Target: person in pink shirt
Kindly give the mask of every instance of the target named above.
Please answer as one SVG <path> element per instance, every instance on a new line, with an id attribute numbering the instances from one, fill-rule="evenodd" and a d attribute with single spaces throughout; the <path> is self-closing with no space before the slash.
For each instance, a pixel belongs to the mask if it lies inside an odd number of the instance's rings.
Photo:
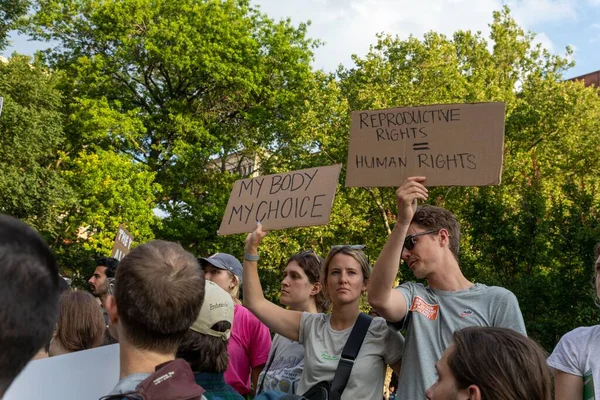
<path id="1" fill-rule="evenodd" d="M 224 253 L 218 253 L 206 258 L 199 258 L 198 260 L 205 274 L 206 279 L 214 282 L 231 295 L 234 301 L 234 316 L 231 336 L 227 348 L 229 355 L 229 364 L 224 376 L 226 382 L 242 395 L 255 394 L 258 378 L 267 361 L 271 346 L 271 336 L 268 328 L 263 324 L 246 308 L 242 305 L 239 299 L 239 289 L 242 282 L 242 265 L 234 256 Z"/>

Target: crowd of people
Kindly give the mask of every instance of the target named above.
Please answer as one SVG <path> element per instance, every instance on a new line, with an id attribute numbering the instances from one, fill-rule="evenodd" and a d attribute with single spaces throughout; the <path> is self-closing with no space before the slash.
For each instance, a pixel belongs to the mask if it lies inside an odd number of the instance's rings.
<path id="1" fill-rule="evenodd" d="M 289 256 L 281 283 L 280 306 L 264 298 L 259 275 L 260 246 L 267 233 L 259 222 L 244 242 L 242 263 L 235 256 L 223 253 L 197 258 L 178 244 L 159 239 L 139 245 L 120 261 L 101 257 L 89 282 L 90 292 L 72 289 L 61 279 L 52 250 L 31 227 L 14 218 L 0 214 L 0 313 L 3 322 L 0 326 L 0 398 L 30 359 L 57 356 L 118 342 L 120 367 L 119 380 L 104 399 L 363 399 L 382 400 L 385 385 L 389 385 L 389 399 L 487 399 L 522 399 L 541 400 L 600 399 L 600 325 L 575 329 L 562 338 L 550 356 L 527 334 L 517 299 L 509 290 L 473 282 L 463 275 L 459 264 L 460 226 L 455 216 L 444 208 L 416 204 L 429 196 L 422 177 L 410 177 L 397 189 L 398 221 L 373 267 L 359 244 L 333 245 L 324 259 L 310 249 Z M 425 280 L 427 285 L 407 281 L 396 286 L 399 265 L 403 259 L 416 278 Z M 600 298 L 600 243 L 595 250 L 596 289 Z M 360 304 L 365 295 L 374 312 L 370 315 L 361 313 Z M 388 366 L 397 376 L 397 382 L 385 383 Z"/>

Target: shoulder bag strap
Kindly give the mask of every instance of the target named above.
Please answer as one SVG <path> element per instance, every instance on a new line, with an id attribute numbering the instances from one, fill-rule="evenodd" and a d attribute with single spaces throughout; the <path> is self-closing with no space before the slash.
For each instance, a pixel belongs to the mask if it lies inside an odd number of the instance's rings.
<path id="1" fill-rule="evenodd" d="M 267 378 L 267 374 L 274 359 L 276 355 L 277 347 L 273 348 L 273 353 L 265 369 L 263 369 L 264 373 L 263 375 L 263 379 L 262 379 L 258 389 L 256 392 L 257 395 L 263 392 L 264 383 L 266 378 Z"/>
<path id="2" fill-rule="evenodd" d="M 367 332 L 373 318 L 365 313 L 360 313 L 356 321 L 344 347 L 332 382 L 329 396 L 329 400 L 339 400 L 346 386 L 356 358 L 362 345 Z"/>

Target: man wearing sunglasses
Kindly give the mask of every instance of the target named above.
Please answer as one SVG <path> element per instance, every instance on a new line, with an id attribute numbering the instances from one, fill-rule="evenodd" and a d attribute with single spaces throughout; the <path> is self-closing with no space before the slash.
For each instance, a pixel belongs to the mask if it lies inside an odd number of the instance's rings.
<path id="1" fill-rule="evenodd" d="M 426 389 L 436 381 L 435 364 L 450 343 L 454 332 L 469 326 L 491 326 L 508 328 L 526 334 L 523 318 L 516 298 L 512 292 L 500 287 L 493 287 L 471 282 L 463 275 L 458 262 L 460 235 L 460 226 L 455 216 L 443 208 L 426 205 L 417 208 L 417 201 L 426 201 L 429 193 L 424 185 L 425 177 L 409 177 L 396 191 L 398 210 L 397 222 L 375 265 L 368 286 L 368 298 L 370 305 L 396 329 L 406 329 L 404 353 L 398 387 L 398 399 L 424 399 Z M 406 282 L 393 289 L 401 258 L 417 278 L 427 280 L 427 287 L 420 283 Z"/>

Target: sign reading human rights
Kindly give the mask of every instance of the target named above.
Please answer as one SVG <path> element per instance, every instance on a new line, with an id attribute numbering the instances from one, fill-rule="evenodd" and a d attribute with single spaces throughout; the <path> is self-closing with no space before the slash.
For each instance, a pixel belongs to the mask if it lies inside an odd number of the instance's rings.
<path id="1" fill-rule="evenodd" d="M 480 186 L 500 184 L 503 158 L 505 103 L 490 103 L 433 105 L 428 106 L 352 112 L 346 183 L 346 187 L 380 187 L 399 186 L 408 176 L 426 176 L 426 186 Z"/>
<path id="2" fill-rule="evenodd" d="M 134 239 L 131 233 L 121 224 L 119 227 L 111 253 L 111 257 L 115 258 L 120 261 L 129 253 L 132 243 Z"/>
<path id="3" fill-rule="evenodd" d="M 223 235 L 252 232 L 255 228 L 258 220 L 266 230 L 295 227 L 323 225 L 328 223 L 341 169 L 341 164 L 314 168 L 235 181 L 218 234 Z"/>

